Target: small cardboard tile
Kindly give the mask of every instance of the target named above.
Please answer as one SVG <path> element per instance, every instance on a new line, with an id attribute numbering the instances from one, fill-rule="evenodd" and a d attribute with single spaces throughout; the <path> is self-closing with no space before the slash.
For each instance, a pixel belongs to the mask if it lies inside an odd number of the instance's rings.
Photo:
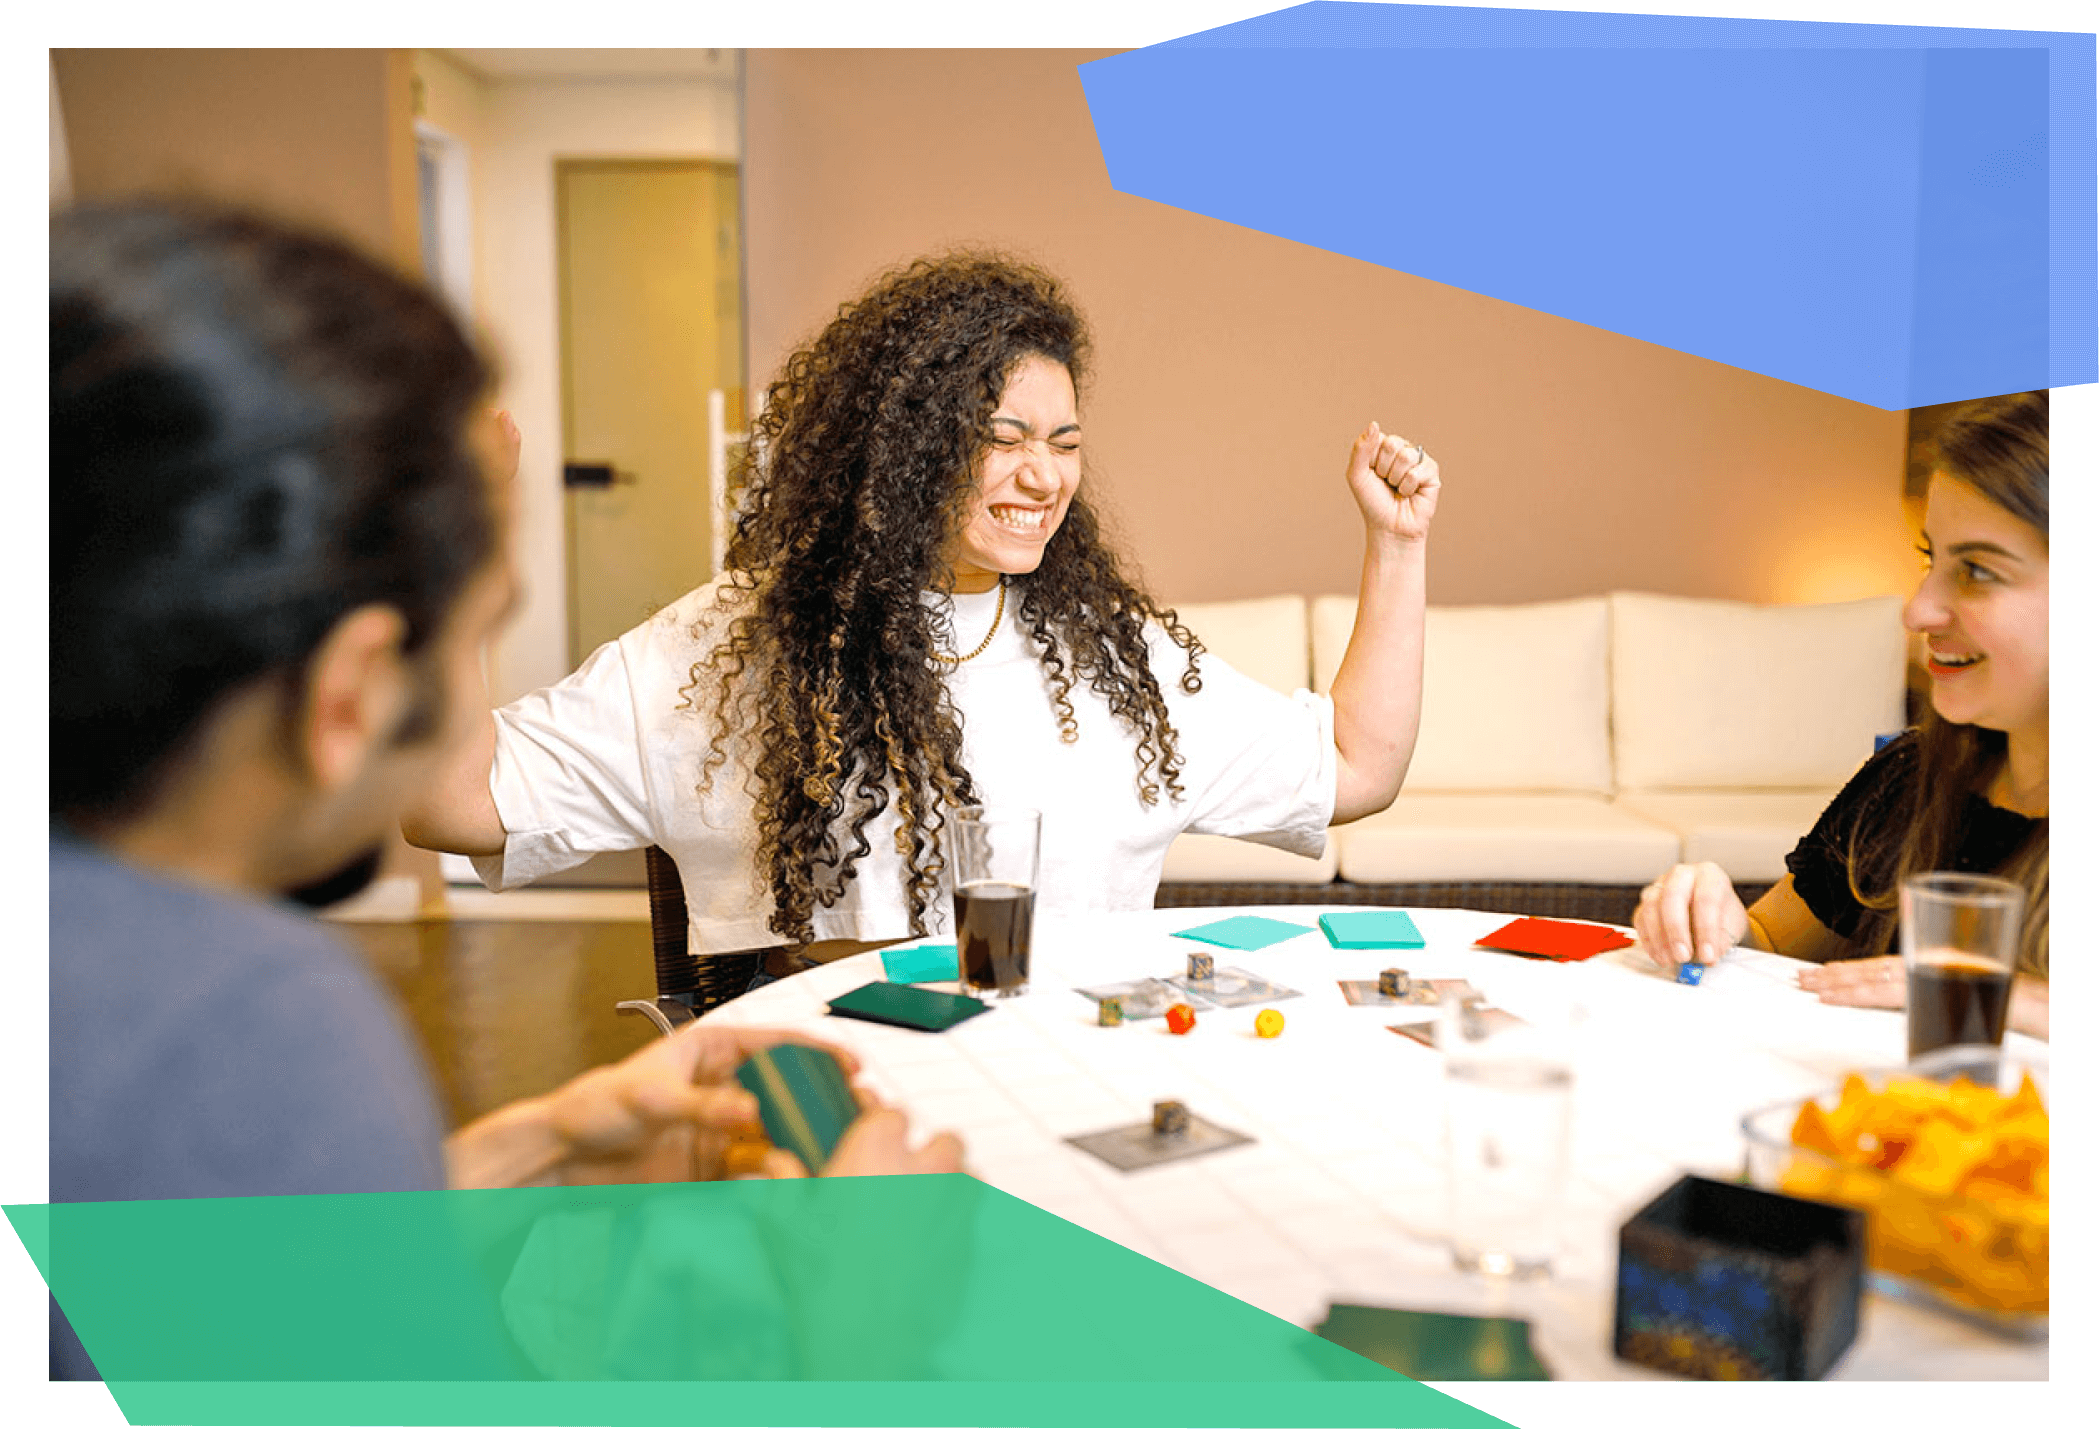
<path id="1" fill-rule="evenodd" d="M 1486 1034 L 1526 1026 L 1525 1021 L 1504 1009 L 1481 1005 L 1465 1015 L 1476 1017 Z M 1433 1021 L 1416 1022 L 1388 1025 L 1388 1030 L 1406 1037 L 1432 1049 L 1437 1047 L 1437 1023 Z"/>
<path id="2" fill-rule="evenodd" d="M 1414 979 L 1409 996 L 1397 998 L 1387 997 L 1380 993 L 1376 980 L 1337 980 L 1337 986 L 1351 1005 L 1394 1006 L 1436 1006 L 1445 997 L 1461 997 L 1476 992 L 1468 980 L 1449 978 Z"/>
<path id="3" fill-rule="evenodd" d="M 1292 998 L 1302 995 L 1294 989 L 1268 981 L 1239 967 L 1216 969 L 1211 979 L 1200 979 L 1179 975 L 1162 980 L 1191 999 L 1200 999 L 1218 1007 L 1229 1008 Z"/>
<path id="4" fill-rule="evenodd" d="M 1147 978 L 1074 990 L 1097 1003 L 1108 996 L 1121 999 L 1123 1018 L 1127 1021 L 1137 1021 L 1162 1016 L 1173 1003 L 1186 1001 L 1199 1011 L 1213 1006 L 1207 998 L 1160 979 Z"/>
<path id="5" fill-rule="evenodd" d="M 1119 1170 L 1130 1172 L 1252 1143 L 1252 1137 L 1222 1127 L 1190 1113 L 1186 1130 L 1175 1134 L 1158 1134 L 1150 1120 L 1094 1133 L 1063 1138 L 1069 1143 L 1086 1151 Z"/>

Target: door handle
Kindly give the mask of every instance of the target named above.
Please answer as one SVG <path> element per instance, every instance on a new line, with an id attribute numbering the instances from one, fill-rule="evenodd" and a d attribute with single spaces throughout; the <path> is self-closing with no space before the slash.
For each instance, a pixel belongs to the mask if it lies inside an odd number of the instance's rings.
<path id="1" fill-rule="evenodd" d="M 617 484 L 637 484 L 638 478 L 630 473 L 619 473 L 611 463 L 586 463 L 568 462 L 563 465 L 563 486 L 572 489 L 607 489 Z"/>

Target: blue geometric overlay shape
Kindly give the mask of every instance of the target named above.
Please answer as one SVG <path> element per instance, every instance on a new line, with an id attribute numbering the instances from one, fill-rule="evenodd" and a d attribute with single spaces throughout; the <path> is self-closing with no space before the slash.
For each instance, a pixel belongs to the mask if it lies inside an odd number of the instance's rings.
<path id="1" fill-rule="evenodd" d="M 2099 239 L 2094 229 L 2094 35 L 1316 2 L 1079 67 L 1112 186 L 1124 192 L 1887 409 L 2099 380 Z"/>

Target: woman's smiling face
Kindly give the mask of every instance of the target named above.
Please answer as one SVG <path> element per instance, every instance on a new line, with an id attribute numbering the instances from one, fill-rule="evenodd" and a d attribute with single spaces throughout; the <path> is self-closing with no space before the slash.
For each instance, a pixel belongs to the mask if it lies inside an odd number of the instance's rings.
<path id="1" fill-rule="evenodd" d="M 977 496 L 949 551 L 953 588 L 964 592 L 990 590 L 1001 574 L 1023 574 L 1037 569 L 1047 544 L 1060 527 L 1081 479 L 1080 437 L 1074 384 L 1066 366 L 1035 354 L 1016 364 L 991 418 L 989 445 L 977 467 Z"/>
<path id="2" fill-rule="evenodd" d="M 1941 473 L 1933 475 L 1927 500 L 1922 549 L 1929 563 L 1925 576 L 1903 610 L 1905 626 L 1925 636 L 1933 706 L 1945 720 L 2009 732 L 2046 730 L 2048 703 L 2048 546 L 2040 532 L 1963 482 Z"/>

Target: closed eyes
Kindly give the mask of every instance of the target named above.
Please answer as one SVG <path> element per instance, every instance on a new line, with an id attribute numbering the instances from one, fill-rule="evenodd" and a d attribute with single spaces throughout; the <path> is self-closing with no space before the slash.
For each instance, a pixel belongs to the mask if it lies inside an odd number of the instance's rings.
<path id="1" fill-rule="evenodd" d="M 1014 430 L 1002 427 L 994 429 L 990 442 L 992 448 L 1003 451 L 1021 450 L 1034 439 Z M 1065 456 L 1076 454 L 1081 448 L 1077 432 L 1060 432 L 1042 440 L 1047 450 L 1056 455 Z"/>

